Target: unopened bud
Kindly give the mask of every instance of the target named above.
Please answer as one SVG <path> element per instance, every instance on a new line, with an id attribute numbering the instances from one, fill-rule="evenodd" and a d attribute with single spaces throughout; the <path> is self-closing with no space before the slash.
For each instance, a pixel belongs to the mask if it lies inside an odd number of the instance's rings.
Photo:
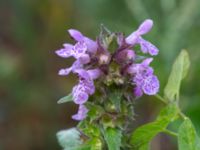
<path id="1" fill-rule="evenodd" d="M 110 55 L 106 54 L 101 54 L 99 57 L 99 63 L 100 65 L 107 64 L 110 62 Z"/>

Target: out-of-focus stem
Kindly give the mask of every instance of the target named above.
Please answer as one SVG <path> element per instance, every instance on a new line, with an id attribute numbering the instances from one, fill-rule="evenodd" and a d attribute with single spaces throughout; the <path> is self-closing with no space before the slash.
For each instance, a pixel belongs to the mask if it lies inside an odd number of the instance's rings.
<path id="1" fill-rule="evenodd" d="M 164 133 L 177 137 L 178 136 L 177 133 L 174 132 L 167 129 L 163 131 Z"/>
<path id="2" fill-rule="evenodd" d="M 157 98 L 165 104 L 168 104 L 166 100 L 162 97 L 160 95 L 156 94 L 155 97 Z"/>
<path id="3" fill-rule="evenodd" d="M 168 104 L 167 100 L 166 100 L 162 97 L 160 95 L 156 94 L 155 97 L 163 103 L 167 105 Z M 178 116 L 184 120 L 188 117 L 186 116 L 185 115 L 185 114 L 180 111 L 179 111 L 178 115 L 180 115 Z"/>

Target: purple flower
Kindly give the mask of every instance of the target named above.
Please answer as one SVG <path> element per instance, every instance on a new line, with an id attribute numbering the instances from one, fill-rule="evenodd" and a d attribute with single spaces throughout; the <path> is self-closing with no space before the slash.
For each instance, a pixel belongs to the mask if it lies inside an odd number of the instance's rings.
<path id="1" fill-rule="evenodd" d="M 74 103 L 79 104 L 83 104 L 88 100 L 89 96 L 85 89 L 85 86 L 83 84 L 79 84 L 75 86 L 74 87 L 72 91 L 72 92 Z"/>
<path id="2" fill-rule="evenodd" d="M 84 105 L 79 105 L 79 108 L 77 114 L 73 115 L 72 118 L 73 119 L 79 121 L 80 121 L 86 118 L 88 110 Z"/>
<path id="3" fill-rule="evenodd" d="M 154 75 L 149 75 L 151 76 L 148 76 L 145 78 L 144 79 L 142 87 L 142 91 L 143 90 L 145 94 L 150 95 L 155 95 L 159 90 L 159 82 L 158 78 Z"/>
<path id="4" fill-rule="evenodd" d="M 77 69 L 78 69 L 82 68 L 84 64 L 88 64 L 90 61 L 90 55 L 96 53 L 97 49 L 97 43 L 94 41 L 82 35 L 79 31 L 72 29 L 70 29 L 69 32 L 70 36 L 76 41 L 76 44 L 74 45 L 66 43 L 62 45 L 65 47 L 61 49 L 56 51 L 56 54 L 61 57 L 66 58 L 70 57 L 74 57 L 76 60 L 71 67 L 63 69 L 62 68 L 59 72 L 59 75 L 67 75 L 71 72 L 73 72 Z"/>
<path id="5" fill-rule="evenodd" d="M 92 70 L 87 70 L 87 72 L 92 80 L 94 80 L 98 78 L 102 75 L 102 71 L 99 69 L 90 69 Z"/>
<path id="6" fill-rule="evenodd" d="M 135 32 L 131 33 L 128 37 L 124 37 L 123 33 L 111 33 L 103 35 L 103 32 L 95 41 L 85 36 L 77 30 L 73 29 L 67 30 L 75 42 L 73 45 L 68 43 L 63 44 L 63 48 L 56 51 L 56 54 L 61 57 L 66 58 L 72 57 L 76 59 L 71 66 L 67 68 L 64 68 L 59 71 L 59 75 L 65 76 L 72 72 L 77 75 L 79 79 L 78 84 L 73 87 L 72 91 L 72 95 L 74 103 L 79 105 L 78 113 L 71 117 L 75 120 L 83 120 L 87 115 L 88 110 L 84 105 L 88 100 L 91 95 L 95 93 L 95 84 L 99 85 L 98 82 L 94 83 L 96 79 L 99 79 L 103 86 L 107 86 L 107 83 L 112 84 L 116 84 L 118 87 L 118 80 L 122 84 L 127 84 L 127 78 L 130 77 L 133 85 L 134 85 L 134 94 L 137 98 L 143 95 L 143 94 L 152 95 L 156 94 L 159 89 L 159 83 L 158 78 L 154 75 L 154 71 L 150 64 L 153 60 L 153 58 L 147 58 L 139 63 L 135 63 L 144 58 L 144 56 L 138 55 L 134 49 L 134 45 L 139 45 L 141 50 L 145 54 L 149 54 L 153 56 L 158 54 L 158 48 L 148 41 L 147 41 L 141 37 L 150 31 L 153 25 L 153 20 L 147 19 L 141 24 Z M 118 42 L 116 44 L 110 44 Z"/>
<path id="7" fill-rule="evenodd" d="M 138 43 L 139 43 L 141 47 L 141 51 L 144 53 L 148 53 L 153 56 L 158 54 L 159 51 L 158 48 L 151 43 L 147 41 L 142 38 L 139 38 Z"/>
<path id="8" fill-rule="evenodd" d="M 153 68 L 149 66 L 153 59 L 151 58 L 146 58 L 142 63 L 138 64 L 132 64 L 127 70 L 128 73 L 131 74 L 131 75 L 133 79 L 133 83 L 135 84 L 134 93 L 136 97 L 139 97 L 143 95 L 143 93 L 147 94 L 148 95 L 153 95 L 157 93 L 159 89 L 159 82 L 156 76 L 154 75 L 153 74 Z"/>
<path id="9" fill-rule="evenodd" d="M 124 63 L 130 60 L 134 60 L 135 58 L 135 52 L 134 51 L 129 49 L 124 49 L 126 50 L 123 50 L 117 53 L 116 57 L 115 58 L 118 63 Z"/>
<path id="10" fill-rule="evenodd" d="M 133 78 L 133 82 L 134 82 L 136 86 L 134 90 L 134 93 L 136 97 L 139 97 L 143 95 L 143 93 L 147 94 L 148 95 L 155 95 L 159 90 L 159 82 L 156 76 L 152 74 L 138 74 L 134 77 Z"/>
<path id="11" fill-rule="evenodd" d="M 78 69 L 80 69 L 84 66 L 83 65 L 79 60 L 76 60 L 71 67 L 59 70 L 59 73 L 57 74 L 64 76 L 68 75 L 70 72 L 74 72 Z"/>
<path id="12" fill-rule="evenodd" d="M 144 21 L 135 32 L 131 33 L 125 40 L 127 44 L 133 45 L 137 43 L 137 41 L 140 36 L 145 34 L 149 32 L 151 29 L 153 25 L 153 21 L 149 19 L 148 19 Z"/>
<path id="13" fill-rule="evenodd" d="M 97 48 L 97 44 L 96 42 L 92 40 L 87 37 L 83 36 L 82 33 L 77 30 L 73 29 L 68 30 L 69 33 L 72 38 L 78 42 L 84 42 L 86 45 L 88 51 L 94 54 L 95 52 L 96 54 Z"/>
<path id="14" fill-rule="evenodd" d="M 149 32 L 151 29 L 153 25 L 153 21 L 149 19 L 148 19 L 144 21 L 135 32 L 131 33 L 125 40 L 127 44 L 134 46 L 135 44 L 139 44 L 141 48 L 141 51 L 144 53 L 148 53 L 153 56 L 158 54 L 159 51 L 158 48 L 151 43 L 143 39 L 141 36 Z"/>
<path id="15" fill-rule="evenodd" d="M 79 84 L 74 87 L 72 93 L 74 101 L 77 104 L 82 104 L 86 102 L 88 100 L 89 96 L 90 95 L 91 95 L 95 92 L 95 88 L 93 80 L 98 78 L 101 74 L 100 70 L 99 69 L 87 70 L 81 69 L 79 69 L 74 72 L 77 73 L 79 77 Z"/>
<path id="16" fill-rule="evenodd" d="M 73 46 L 69 44 L 64 44 L 64 48 L 61 49 L 56 51 L 56 54 L 61 57 L 66 58 L 73 56 L 73 57 L 81 62 L 83 63 L 81 64 L 85 64 L 89 63 L 90 59 L 89 54 L 85 53 L 87 52 L 87 47 L 85 42 L 83 41 L 79 41 L 81 42 L 78 42 Z"/>
<path id="17" fill-rule="evenodd" d="M 152 73 L 153 73 L 153 69 L 149 66 L 150 64 L 153 60 L 153 58 L 148 58 L 144 60 L 142 60 L 144 61 L 139 64 L 134 64 L 130 65 L 127 69 L 127 73 L 131 74 L 132 75 L 141 74 L 145 72 Z"/>
<path id="18" fill-rule="evenodd" d="M 65 47 L 61 49 L 56 51 L 56 54 L 61 57 L 66 58 L 73 56 L 72 55 L 72 53 L 73 45 L 67 43 L 62 45 Z"/>

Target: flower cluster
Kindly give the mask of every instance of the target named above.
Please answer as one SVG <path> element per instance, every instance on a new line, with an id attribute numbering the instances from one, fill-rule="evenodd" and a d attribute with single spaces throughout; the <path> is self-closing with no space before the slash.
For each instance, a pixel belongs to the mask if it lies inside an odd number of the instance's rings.
<path id="1" fill-rule="evenodd" d="M 118 66 L 119 73 L 119 78 L 121 77 L 122 82 L 119 84 L 128 84 L 130 81 L 133 88 L 133 92 L 136 97 L 139 97 L 143 95 L 143 93 L 149 95 L 153 95 L 157 93 L 159 89 L 159 82 L 157 78 L 153 72 L 153 68 L 149 66 L 153 59 L 138 55 L 141 53 L 146 54 L 153 56 L 158 55 L 158 49 L 154 45 L 142 38 L 142 36 L 150 31 L 153 25 L 153 20 L 147 19 L 141 24 L 137 30 L 126 37 L 121 33 L 111 33 L 107 32 L 106 34 L 101 33 L 99 37 L 95 40 L 88 38 L 78 31 L 73 29 L 68 30 L 71 37 L 74 39 L 75 43 L 74 45 L 66 43 L 64 44 L 62 49 L 56 51 L 57 55 L 64 58 L 73 57 L 75 58 L 75 62 L 73 63 L 71 67 L 59 70 L 59 75 L 66 76 L 71 72 L 79 76 L 79 80 L 78 84 L 74 86 L 72 92 L 74 103 L 78 104 L 79 108 L 78 113 L 72 116 L 73 119 L 78 120 L 83 120 L 87 115 L 88 111 L 84 104 L 86 103 L 89 98 L 89 96 L 95 93 L 95 80 L 101 80 L 105 82 L 106 77 L 110 76 L 114 72 L 110 71 L 113 62 Z M 117 43 L 114 49 L 111 50 L 110 45 L 115 42 Z M 136 45 L 140 45 L 140 52 L 134 50 Z M 124 77 L 128 78 L 129 80 L 124 80 Z"/>

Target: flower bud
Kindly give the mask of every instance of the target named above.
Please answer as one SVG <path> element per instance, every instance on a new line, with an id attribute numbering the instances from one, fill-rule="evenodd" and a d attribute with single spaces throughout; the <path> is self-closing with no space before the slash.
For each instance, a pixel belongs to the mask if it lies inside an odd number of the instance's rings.
<path id="1" fill-rule="evenodd" d="M 110 55 L 106 54 L 101 54 L 99 57 L 99 63 L 100 65 L 107 64 L 110 62 Z"/>
<path id="2" fill-rule="evenodd" d="M 118 63 L 130 60 L 135 58 L 135 52 L 132 50 L 124 50 L 122 51 L 121 51 L 117 54 L 116 59 L 116 60 Z"/>

